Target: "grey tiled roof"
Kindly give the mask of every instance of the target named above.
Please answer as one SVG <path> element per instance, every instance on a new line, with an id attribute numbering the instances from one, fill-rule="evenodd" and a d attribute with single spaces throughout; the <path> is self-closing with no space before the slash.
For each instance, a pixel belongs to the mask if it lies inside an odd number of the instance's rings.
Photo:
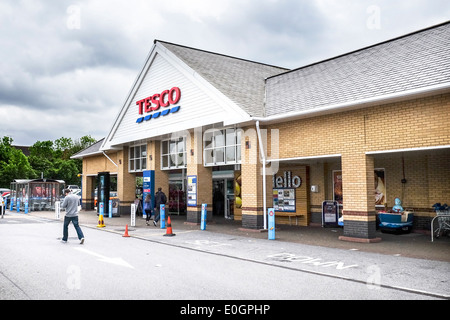
<path id="1" fill-rule="evenodd" d="M 267 79 L 267 87 L 266 116 L 295 111 L 308 111 L 320 107 L 402 92 L 450 82 L 450 22 L 443 24 L 337 57 L 275 76 Z"/>
<path id="2" fill-rule="evenodd" d="M 84 149 L 70 157 L 73 158 L 80 158 L 80 159 L 86 156 L 92 155 L 96 154 L 101 153 L 100 149 L 105 138 L 102 139 L 91 145 L 85 149 Z"/>
<path id="3" fill-rule="evenodd" d="M 250 61 L 219 54 L 196 49 L 156 40 L 163 45 L 190 67 L 230 99 L 252 116 L 263 116 L 265 89 L 265 80 L 267 77 L 286 72 L 288 69 Z"/>

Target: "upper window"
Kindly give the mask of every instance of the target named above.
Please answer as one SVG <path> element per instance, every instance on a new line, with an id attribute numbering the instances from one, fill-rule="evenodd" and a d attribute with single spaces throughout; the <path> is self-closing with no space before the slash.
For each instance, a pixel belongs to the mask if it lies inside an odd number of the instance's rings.
<path id="1" fill-rule="evenodd" d="M 147 145 L 145 144 L 143 145 L 133 146 L 129 148 L 129 172 L 140 172 L 146 170 L 147 168 L 146 158 L 147 154 Z"/>
<path id="2" fill-rule="evenodd" d="M 181 137 L 176 139 L 165 140 L 161 142 L 161 170 L 175 169 L 186 168 L 186 156 L 187 158 L 186 149 L 186 141 L 185 137 Z"/>
<path id="3" fill-rule="evenodd" d="M 215 129 L 207 130 L 204 135 L 204 162 L 205 166 L 211 166 L 235 164 L 241 163 L 241 130 L 239 129 L 229 128 L 231 129 L 221 129 L 223 130 Z"/>

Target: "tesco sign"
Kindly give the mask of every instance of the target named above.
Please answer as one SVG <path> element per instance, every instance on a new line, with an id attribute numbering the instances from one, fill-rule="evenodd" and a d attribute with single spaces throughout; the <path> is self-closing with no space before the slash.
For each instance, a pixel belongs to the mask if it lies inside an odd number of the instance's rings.
<path id="1" fill-rule="evenodd" d="M 135 103 L 138 107 L 138 111 L 139 115 L 143 115 L 152 112 L 157 111 L 157 112 L 141 117 L 136 120 L 137 123 L 142 123 L 143 121 L 147 121 L 151 119 L 155 119 L 161 116 L 167 116 L 168 114 L 178 112 L 180 108 L 180 106 L 169 108 L 171 105 L 175 105 L 180 101 L 181 97 L 181 91 L 179 87 L 174 87 L 169 90 L 165 90 L 159 94 L 155 94 L 146 98 L 140 100 Z M 162 111 L 158 111 L 162 108 L 167 108 Z"/>

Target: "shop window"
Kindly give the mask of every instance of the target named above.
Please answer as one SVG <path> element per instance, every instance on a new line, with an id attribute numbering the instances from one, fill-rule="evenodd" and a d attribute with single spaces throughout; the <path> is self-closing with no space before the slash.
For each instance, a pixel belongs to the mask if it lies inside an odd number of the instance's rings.
<path id="1" fill-rule="evenodd" d="M 147 145 L 145 144 L 143 145 L 133 146 L 129 148 L 129 172 L 140 172 L 146 170 L 147 166 L 146 165 Z"/>
<path id="2" fill-rule="evenodd" d="M 228 129 L 212 129 L 205 132 L 204 137 L 204 161 L 205 166 L 211 166 L 224 165 L 237 164 L 241 163 L 241 130 L 230 128 Z"/>
<path id="3" fill-rule="evenodd" d="M 186 162 L 187 164 L 186 156 L 187 158 L 186 149 L 186 141 L 185 137 L 181 137 L 176 139 L 165 140 L 161 142 L 161 169 L 164 170 L 175 169 L 186 168 Z"/>

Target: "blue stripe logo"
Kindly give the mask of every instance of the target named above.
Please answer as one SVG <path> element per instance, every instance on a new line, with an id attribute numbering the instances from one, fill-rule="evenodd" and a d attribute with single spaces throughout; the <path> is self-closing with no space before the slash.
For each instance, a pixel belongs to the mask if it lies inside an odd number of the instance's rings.
<path id="1" fill-rule="evenodd" d="M 144 121 L 148 121 L 152 119 L 156 119 L 162 117 L 160 116 L 164 117 L 170 114 L 176 113 L 180 110 L 180 106 L 177 106 L 170 109 L 167 109 L 161 112 L 157 112 L 153 114 L 148 115 L 144 117 L 141 117 L 136 120 L 136 123 L 143 123 Z"/>

